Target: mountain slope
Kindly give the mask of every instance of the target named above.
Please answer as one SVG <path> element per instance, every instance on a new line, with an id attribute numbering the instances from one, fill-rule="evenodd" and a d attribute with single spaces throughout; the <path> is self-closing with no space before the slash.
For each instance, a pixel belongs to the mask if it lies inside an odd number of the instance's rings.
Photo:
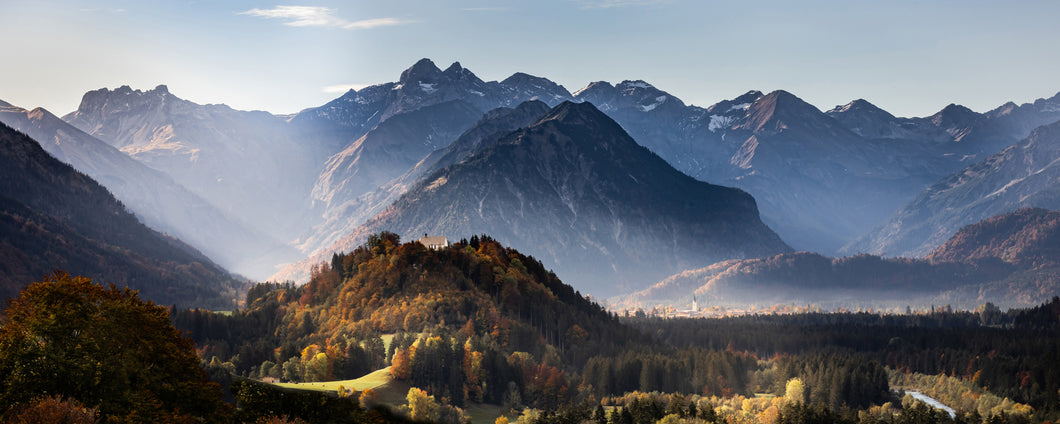
<path id="1" fill-rule="evenodd" d="M 142 296 L 159 303 L 230 308 L 233 304 L 235 281 L 222 269 L 182 242 L 166 238 L 143 225 L 95 181 L 53 158 L 32 139 L 0 123 L 0 220 L 3 235 L 0 239 L 0 255 L 4 272 L 0 274 L 0 286 L 6 296 L 14 295 L 22 286 L 58 268 L 105 282 L 141 290 Z"/>
<path id="2" fill-rule="evenodd" d="M 384 121 L 340 152 L 329 158 L 313 189 L 313 199 L 328 204 L 356 198 L 399 176 L 431 152 L 445 147 L 476 121 L 482 113 L 470 104 L 460 100 L 455 100 L 425 107 L 409 112 L 396 115 Z"/>
<path id="3" fill-rule="evenodd" d="M 935 183 L 913 200 L 896 211 L 886 222 L 848 246 L 845 250 L 878 253 L 895 256 L 923 256 L 947 239 L 962 226 L 999 214 L 1026 207 L 1060 208 L 1060 186 L 1056 182 L 1060 175 L 1060 167 L 1056 164 L 1060 156 L 1060 121 L 1037 129 L 1027 138 L 985 159 Z"/>
<path id="4" fill-rule="evenodd" d="M 331 247 L 332 251 L 352 249 L 370 234 L 385 229 L 409 236 L 427 233 L 456 237 L 484 232 L 555 264 L 558 272 L 580 289 L 596 294 L 615 294 L 674 271 L 729 258 L 756 257 L 789 250 L 758 218 L 754 198 L 738 190 L 699 182 L 677 171 L 629 137 L 615 122 L 588 103 L 564 103 L 527 128 L 507 135 L 459 163 L 430 174 L 386 210 Z"/>
<path id="5" fill-rule="evenodd" d="M 896 308 L 911 305 L 922 307 L 947 304 L 969 310 L 989 301 L 1007 307 L 1023 307 L 1038 304 L 1060 292 L 1060 218 L 1060 212 L 1029 208 L 990 218 L 963 228 L 925 259 L 889 258 L 867 255 L 832 258 L 805 252 L 778 255 L 771 258 L 726 261 L 709 267 L 676 274 L 647 289 L 624 298 L 615 299 L 621 306 L 679 305 L 690 302 L 694 292 L 701 304 L 740 305 L 813 304 L 826 307 Z"/>
<path id="6" fill-rule="evenodd" d="M 945 243 L 930 254 L 927 259 L 933 262 L 973 261 L 994 258 L 1025 268 L 1037 268 L 1060 265 L 1060 212 L 1036 208 L 1024 208 L 1013 212 L 992 217 L 962 228 Z"/>
<path id="7" fill-rule="evenodd" d="M 73 127 L 40 107 L 30 111 L 0 102 L 0 121 L 40 142 L 44 149 L 61 161 L 65 162 L 99 182 L 150 227 L 173 235 L 191 244 L 227 268 L 242 272 L 251 271 L 265 262 L 279 260 L 278 256 L 263 254 L 262 246 L 271 246 L 279 250 L 281 243 L 246 229 L 243 224 L 222 212 L 160 172 L 148 167 L 109 145 Z"/>
<path id="8" fill-rule="evenodd" d="M 494 141 L 507 133 L 530 125 L 547 112 L 549 108 L 545 103 L 538 101 L 528 101 L 514 108 L 498 108 L 483 115 L 481 119 L 448 146 L 430 153 L 400 176 L 366 194 L 329 207 L 324 217 L 324 222 L 313 229 L 302 244 L 301 249 L 306 252 L 314 253 L 331 245 L 340 237 L 349 233 L 361 224 L 380 212 L 396 200 L 425 175 L 461 161 L 479 149 L 483 143 Z"/>

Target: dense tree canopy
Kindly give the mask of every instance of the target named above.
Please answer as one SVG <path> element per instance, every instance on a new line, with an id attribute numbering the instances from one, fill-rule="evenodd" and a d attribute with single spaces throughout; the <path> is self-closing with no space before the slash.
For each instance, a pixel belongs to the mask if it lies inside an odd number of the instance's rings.
<path id="1" fill-rule="evenodd" d="M 76 400 L 89 408 L 97 408 L 99 416 L 106 422 L 162 422 L 215 421 L 226 417 L 226 408 L 217 385 L 207 380 L 194 351 L 192 342 L 171 325 L 167 309 L 139 299 L 137 292 L 128 289 L 104 288 L 83 277 L 74 277 L 58 272 L 44 281 L 31 284 L 7 307 L 0 336 L 0 416 L 44 396 L 60 396 Z"/>

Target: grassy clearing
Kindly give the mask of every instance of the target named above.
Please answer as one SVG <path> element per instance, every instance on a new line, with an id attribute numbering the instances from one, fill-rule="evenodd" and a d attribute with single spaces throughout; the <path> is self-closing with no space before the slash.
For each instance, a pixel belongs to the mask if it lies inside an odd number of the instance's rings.
<path id="1" fill-rule="evenodd" d="M 379 402 L 396 409 L 396 408 L 407 403 L 406 397 L 410 386 L 404 383 L 393 380 L 389 373 L 391 368 L 387 367 L 373 372 L 356 379 L 336 381 L 297 383 L 272 383 L 276 386 L 289 389 L 330 392 L 336 392 L 340 385 L 347 389 L 351 388 L 360 391 L 370 388 L 377 393 Z M 465 411 L 472 419 L 472 424 L 493 424 L 496 418 L 502 415 L 502 407 L 497 405 L 469 403 Z M 511 416 L 510 419 L 514 420 L 515 416 Z"/>
<path id="2" fill-rule="evenodd" d="M 356 379 L 334 381 L 318 382 L 292 383 L 274 383 L 274 385 L 285 388 L 302 390 L 319 391 L 337 391 L 338 387 L 342 386 L 348 389 L 352 388 L 358 391 L 362 391 L 366 389 L 371 388 L 377 392 L 392 383 L 398 383 L 393 381 L 389 373 L 390 368 L 388 367 L 373 372 Z"/>
<path id="3" fill-rule="evenodd" d="M 493 424 L 498 417 L 502 415 L 502 407 L 498 405 L 473 403 L 469 402 L 466 408 L 464 408 L 465 412 L 470 416 L 473 424 Z M 513 415 L 508 417 L 510 421 L 514 421 L 517 416 Z"/>

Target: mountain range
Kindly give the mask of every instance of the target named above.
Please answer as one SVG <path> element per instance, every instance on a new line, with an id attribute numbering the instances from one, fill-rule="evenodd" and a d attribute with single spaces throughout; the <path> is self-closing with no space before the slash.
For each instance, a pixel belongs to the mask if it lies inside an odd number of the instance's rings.
<path id="1" fill-rule="evenodd" d="M 484 81 L 456 62 L 443 70 L 425 58 L 401 73 L 399 80 L 350 91 L 325 104 L 290 115 L 237 111 L 223 105 L 200 105 L 174 96 L 164 85 L 145 91 L 124 87 L 86 92 L 78 109 L 60 119 L 41 109 L 27 110 L 0 103 L 0 119 L 29 134 L 59 158 L 106 184 L 144 223 L 188 242 L 226 267 L 256 279 L 307 276 L 306 262 L 280 268 L 306 257 L 320 259 L 359 244 L 366 234 L 388 229 L 413 238 L 425 233 L 462 237 L 487 232 L 521 250 L 539 256 L 588 290 L 632 290 L 686 267 L 701 267 L 716 260 L 800 250 L 827 255 L 856 253 L 925 255 L 963 225 L 1024 206 L 1048 207 L 1048 149 L 1007 147 L 1018 141 L 1045 146 L 1049 130 L 1037 128 L 1060 120 L 1060 96 L 1021 105 L 1008 103 L 983 114 L 953 104 L 928 117 L 899 118 L 861 99 L 823 111 L 782 90 L 765 93 L 754 91 L 705 107 L 693 106 L 645 81 L 595 82 L 573 93 L 548 79 L 518 72 L 500 81 Z M 686 213 L 690 204 L 702 211 L 730 210 L 720 232 L 761 221 L 780 238 L 751 236 L 761 249 L 746 248 L 725 234 L 723 247 L 708 237 L 669 237 L 665 234 L 701 218 Z M 585 153 L 583 146 L 530 137 L 532 131 L 597 139 L 604 145 L 635 143 L 648 150 L 620 148 L 627 157 Z M 541 120 L 562 104 L 570 112 L 578 102 L 593 108 L 566 128 L 546 130 Z M 721 205 L 701 203 L 724 186 L 738 188 L 747 199 Z M 493 198 L 494 213 L 484 222 L 459 214 L 480 209 L 485 211 Z M 660 169 L 657 159 L 706 186 L 689 183 Z M 1015 167 L 1019 151 L 1029 156 L 1019 160 L 1040 165 Z M 497 152 L 525 155 L 516 163 Z M 591 135 L 578 125 L 607 129 Z M 971 189 L 975 177 L 990 182 Z M 579 156 L 548 155 L 549 149 Z M 652 253 L 634 252 L 636 242 Z M 517 132 L 530 142 L 514 143 Z M 532 238 L 530 228 L 545 229 Z"/>

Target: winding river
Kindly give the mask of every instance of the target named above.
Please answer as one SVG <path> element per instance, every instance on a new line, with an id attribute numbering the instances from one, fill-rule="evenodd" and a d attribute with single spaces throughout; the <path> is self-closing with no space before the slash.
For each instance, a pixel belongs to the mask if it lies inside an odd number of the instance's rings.
<path id="1" fill-rule="evenodd" d="M 912 396 L 916 399 L 925 403 L 934 408 L 942 410 L 948 413 L 952 419 L 956 417 L 956 411 L 952 408 L 945 405 L 933 398 L 922 393 L 915 391 L 906 391 L 906 393 Z"/>

